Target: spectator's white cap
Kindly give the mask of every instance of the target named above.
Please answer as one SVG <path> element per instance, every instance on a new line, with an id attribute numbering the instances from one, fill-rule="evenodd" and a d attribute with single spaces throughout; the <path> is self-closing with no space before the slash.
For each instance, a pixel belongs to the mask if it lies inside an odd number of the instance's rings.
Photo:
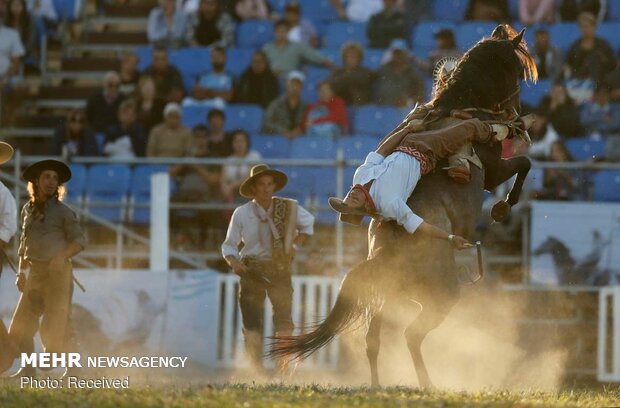
<path id="1" fill-rule="evenodd" d="M 302 83 L 306 82 L 305 81 L 305 76 L 301 71 L 295 70 L 290 72 L 289 73 L 287 76 L 287 81 L 295 80 L 299 80 Z"/>
<path id="2" fill-rule="evenodd" d="M 171 102 L 167 104 L 166 105 L 163 112 L 163 116 L 166 117 L 171 113 L 175 112 L 179 114 L 181 114 L 181 108 L 179 104 L 174 102 Z"/>

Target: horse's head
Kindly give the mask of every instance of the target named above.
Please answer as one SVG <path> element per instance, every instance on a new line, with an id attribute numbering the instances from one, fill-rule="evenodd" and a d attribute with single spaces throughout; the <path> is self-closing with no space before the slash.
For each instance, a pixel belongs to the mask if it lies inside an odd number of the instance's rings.
<path id="1" fill-rule="evenodd" d="M 553 236 L 549 236 L 546 240 L 533 251 L 533 256 L 539 256 L 545 254 L 554 254 L 563 249 L 567 249 L 566 247 L 560 240 Z"/>
<path id="2" fill-rule="evenodd" d="M 534 60 L 527 50 L 527 46 L 523 38 L 524 30 L 517 34 L 511 26 L 505 24 L 497 26 L 489 38 L 484 38 L 466 52 L 446 79 L 441 82 L 430 105 L 444 115 L 448 115 L 453 109 L 462 109 L 475 108 L 492 111 L 508 119 L 520 109 L 520 103 L 519 96 L 521 79 L 536 81 L 537 77 L 537 70 Z"/>

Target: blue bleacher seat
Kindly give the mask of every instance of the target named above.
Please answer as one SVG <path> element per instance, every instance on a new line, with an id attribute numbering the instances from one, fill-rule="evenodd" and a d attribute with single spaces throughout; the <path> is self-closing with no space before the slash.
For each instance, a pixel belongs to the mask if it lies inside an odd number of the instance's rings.
<path id="1" fill-rule="evenodd" d="M 438 20 L 436 21 L 427 21 L 417 24 L 412 31 L 412 43 L 415 47 L 419 46 L 420 47 L 429 48 L 435 47 L 436 43 L 434 36 L 437 32 L 443 29 L 451 29 L 456 34 L 456 26 L 453 22 L 444 20 Z"/>
<path id="2" fill-rule="evenodd" d="M 288 183 L 281 191 L 274 194 L 298 200 L 301 205 L 307 205 L 313 193 L 315 181 L 313 175 L 307 172 L 307 169 L 299 166 L 291 166 L 289 167 L 282 167 L 277 169 L 285 172 L 288 177 Z"/>
<path id="3" fill-rule="evenodd" d="M 556 46 L 565 54 L 567 53 L 570 47 L 581 35 L 577 25 L 575 22 L 559 22 L 550 26 L 549 32 L 550 34 L 550 41 Z"/>
<path id="4" fill-rule="evenodd" d="M 290 142 L 285 136 L 279 135 L 271 135 L 253 134 L 251 137 L 251 145 L 252 149 L 258 151 L 263 158 L 289 158 L 290 154 Z"/>
<path id="5" fill-rule="evenodd" d="M 74 21 L 78 19 L 81 11 L 80 8 L 80 3 L 75 0 L 53 0 L 53 5 L 56 12 L 60 21 Z"/>
<path id="6" fill-rule="evenodd" d="M 85 166 L 81 164 L 71 163 L 69 167 L 72 173 L 71 180 L 65 184 L 67 193 L 66 200 L 67 198 L 68 203 L 79 206 L 83 203 L 83 194 L 85 190 L 87 174 L 87 170 Z"/>
<path id="7" fill-rule="evenodd" d="M 130 205 L 129 214 L 129 221 L 135 224 L 148 224 L 150 221 L 150 207 L 136 207 L 136 204 L 149 204 L 151 197 L 151 176 L 156 173 L 168 173 L 168 166 L 164 165 L 137 165 L 132 172 L 131 182 L 129 192 L 130 196 L 129 201 Z"/>
<path id="8" fill-rule="evenodd" d="M 272 20 L 247 20 L 240 23 L 237 27 L 237 39 L 236 43 L 239 48 L 259 48 L 273 40 L 274 32 L 274 25 Z"/>
<path id="9" fill-rule="evenodd" d="M 334 195 L 316 195 L 316 201 L 317 207 L 320 206 L 327 207 L 324 209 L 318 209 L 315 219 L 315 223 L 321 225 L 333 225 L 337 222 L 338 218 L 338 213 L 331 209 L 328 204 L 328 199 Z"/>
<path id="10" fill-rule="evenodd" d="M 245 104 L 233 104 L 227 106 L 225 110 L 226 115 L 225 130 L 227 131 L 231 131 L 235 129 L 242 129 L 249 133 L 256 133 L 260 132 L 262 123 L 263 111 L 261 107 L 257 105 Z"/>
<path id="11" fill-rule="evenodd" d="M 537 107 L 543 97 L 549 93 L 551 86 L 551 80 L 540 79 L 537 83 L 527 83 L 523 82 L 521 85 L 521 91 L 520 96 L 521 102 L 526 104 L 532 107 Z"/>
<path id="12" fill-rule="evenodd" d="M 381 137 L 383 136 L 393 129 L 403 118 L 402 118 L 398 109 L 390 107 L 386 107 L 371 105 L 367 105 L 361 107 L 357 110 L 353 124 L 353 134 Z"/>
<path id="13" fill-rule="evenodd" d="M 268 2 L 274 10 L 276 12 L 279 14 L 283 14 L 284 11 L 287 4 L 288 4 L 289 0 L 269 0 Z"/>
<path id="14" fill-rule="evenodd" d="M 583 161 L 584 160 L 591 160 L 604 155 L 605 147 L 605 142 L 601 140 L 592 140 L 585 138 L 574 138 L 566 141 L 566 146 L 575 160 Z"/>
<path id="15" fill-rule="evenodd" d="M 324 38 L 324 46 L 327 47 L 338 48 L 347 41 L 355 41 L 360 43 L 364 46 L 368 46 L 368 39 L 366 35 L 366 24 L 364 23 L 336 21 L 330 24 Z"/>
<path id="16" fill-rule="evenodd" d="M 518 21 L 519 19 L 519 1 L 521 0 L 508 0 L 508 5 L 509 13 L 513 21 Z M 521 29 L 519 28 L 518 32 Z"/>
<path id="17" fill-rule="evenodd" d="M 376 150 L 380 138 L 364 136 L 354 136 L 352 137 L 341 138 L 337 143 L 337 148 L 341 148 L 343 151 L 345 160 L 361 160 L 363 161 L 369 152 Z"/>
<path id="18" fill-rule="evenodd" d="M 604 22 L 600 24 L 597 30 L 597 36 L 598 36 L 604 39 L 609 43 L 613 50 L 615 55 L 620 49 L 620 22 Z"/>
<path id="19" fill-rule="evenodd" d="M 463 21 L 465 14 L 469 4 L 469 0 L 436 0 L 434 5 L 433 12 L 433 16 L 435 20 L 447 19 L 451 21 L 458 22 Z"/>
<path id="20" fill-rule="evenodd" d="M 142 47 L 138 47 L 134 50 L 139 59 L 138 68 L 139 71 L 143 71 L 152 64 L 152 60 L 153 48 L 150 46 L 146 46 Z"/>
<path id="21" fill-rule="evenodd" d="M 237 48 L 228 48 L 227 51 L 226 70 L 233 74 L 238 78 L 246 69 L 250 64 L 252 56 L 255 51 L 253 49 Z"/>
<path id="22" fill-rule="evenodd" d="M 183 125 L 191 129 L 199 124 L 206 124 L 207 119 L 206 118 L 207 114 L 211 108 L 207 106 L 200 106 L 195 105 L 191 106 L 182 106 L 182 121 Z"/>
<path id="23" fill-rule="evenodd" d="M 367 68 L 374 71 L 378 70 L 381 67 L 384 56 L 385 56 L 386 50 L 382 49 L 377 49 L 367 48 L 364 52 L 363 65 Z"/>
<path id="24" fill-rule="evenodd" d="M 303 86 L 301 97 L 303 101 L 307 104 L 312 104 L 318 100 L 318 83 L 314 82 L 306 81 Z"/>
<path id="25" fill-rule="evenodd" d="M 118 223 L 124 221 L 124 209 L 127 199 L 126 195 L 129 189 L 131 178 L 131 172 L 128 166 L 123 164 L 98 164 L 90 167 L 87 173 L 86 194 L 86 204 L 88 212 L 112 222 Z M 109 205 L 103 206 L 98 206 L 97 203 L 104 203 Z"/>
<path id="26" fill-rule="evenodd" d="M 607 19 L 611 21 L 620 21 L 620 2 L 616 1 L 610 1 L 608 2 L 607 3 Z"/>
<path id="27" fill-rule="evenodd" d="M 335 159 L 335 146 L 331 138 L 326 137 L 322 137 L 300 136 L 292 141 L 291 146 L 291 158 L 298 159 Z"/>
<path id="28" fill-rule="evenodd" d="M 180 48 L 178 49 L 169 51 L 169 61 L 179 70 L 182 75 L 188 75 L 196 77 L 211 70 L 211 65 L 210 50 L 205 48 Z"/>
<path id="29" fill-rule="evenodd" d="M 594 192 L 593 197 L 595 201 L 607 201 L 620 202 L 620 171 L 608 170 L 604 171 L 601 171 L 596 174 L 594 178 Z"/>
<path id="30" fill-rule="evenodd" d="M 464 51 L 468 49 L 474 45 L 484 37 L 489 37 L 496 26 L 496 23 L 484 22 L 467 22 L 459 25 L 455 33 L 455 38 L 460 49 Z"/>
<path id="31" fill-rule="evenodd" d="M 311 20 L 316 23 L 322 21 L 334 21 L 338 19 L 338 15 L 335 9 L 331 4 L 330 0 L 300 0 L 299 3 L 300 4 L 303 17 Z"/>

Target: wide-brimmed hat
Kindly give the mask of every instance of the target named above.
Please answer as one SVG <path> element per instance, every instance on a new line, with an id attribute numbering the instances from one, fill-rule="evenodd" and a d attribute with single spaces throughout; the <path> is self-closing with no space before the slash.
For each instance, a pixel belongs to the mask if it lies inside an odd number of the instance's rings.
<path id="1" fill-rule="evenodd" d="M 364 209 L 357 208 L 353 208 L 344 203 L 343 200 L 335 197 L 331 197 L 327 200 L 331 208 L 340 214 L 339 217 L 340 221 L 357 226 L 361 225 L 364 217 L 371 215 Z"/>
<path id="2" fill-rule="evenodd" d="M 31 165 L 24 170 L 22 174 L 22 178 L 26 181 L 34 183 L 41 173 L 46 170 L 50 170 L 54 171 L 58 174 L 58 178 L 59 184 L 63 184 L 71 179 L 71 171 L 69 167 L 64 163 L 60 161 L 51 159 L 37 162 Z"/>
<path id="3" fill-rule="evenodd" d="M 0 142 L 0 164 L 2 164 L 8 161 L 12 158 L 14 151 L 13 147 L 9 144 L 5 142 Z"/>
<path id="4" fill-rule="evenodd" d="M 262 175 L 271 175 L 273 178 L 276 186 L 274 192 L 281 190 L 288 182 L 288 176 L 283 172 L 278 170 L 272 169 L 266 164 L 260 164 L 253 166 L 250 172 L 250 176 L 240 185 L 239 190 L 241 196 L 248 198 L 254 198 L 254 193 L 252 187 L 255 180 Z"/>

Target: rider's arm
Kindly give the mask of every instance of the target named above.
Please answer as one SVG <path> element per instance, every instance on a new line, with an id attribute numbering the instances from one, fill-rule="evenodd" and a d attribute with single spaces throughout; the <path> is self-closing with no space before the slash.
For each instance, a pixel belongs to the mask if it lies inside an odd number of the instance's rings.
<path id="1" fill-rule="evenodd" d="M 393 152 L 400 144 L 405 136 L 409 133 L 418 131 L 423 130 L 423 126 L 420 121 L 412 121 L 398 131 L 388 136 L 379 146 L 375 152 L 385 157 Z"/>

